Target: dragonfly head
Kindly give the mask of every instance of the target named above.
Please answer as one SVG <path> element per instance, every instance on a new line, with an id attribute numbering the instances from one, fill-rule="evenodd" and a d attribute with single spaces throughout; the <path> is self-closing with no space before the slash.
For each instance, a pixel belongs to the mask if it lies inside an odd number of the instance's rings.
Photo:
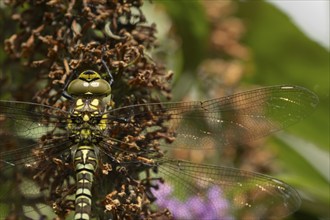
<path id="1" fill-rule="evenodd" d="M 87 95 L 94 96 L 106 96 L 110 95 L 111 91 L 111 87 L 110 83 L 105 80 L 101 78 L 100 74 L 92 70 L 88 70 L 81 72 L 77 79 L 72 80 L 68 86 L 67 91 L 69 95 L 76 96 L 83 96 Z"/>

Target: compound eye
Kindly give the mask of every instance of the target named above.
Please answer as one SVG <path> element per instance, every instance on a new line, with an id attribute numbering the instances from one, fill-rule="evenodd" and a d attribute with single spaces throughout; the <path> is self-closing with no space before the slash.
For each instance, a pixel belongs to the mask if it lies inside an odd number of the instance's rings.
<path id="1" fill-rule="evenodd" d="M 81 79 L 74 79 L 69 85 L 67 91 L 70 95 L 80 96 L 83 95 L 102 95 L 108 96 L 111 92 L 111 87 L 109 83 L 106 80 L 102 79 L 96 79 L 93 81 L 88 82 Z"/>
<path id="2" fill-rule="evenodd" d="M 97 79 L 97 80 L 90 82 L 90 92 L 96 95 L 109 95 L 111 93 L 111 89 L 110 85 L 106 80 L 102 79 Z"/>
<path id="3" fill-rule="evenodd" d="M 97 79 L 96 81 L 91 82 L 90 85 L 91 87 L 95 88 L 99 88 L 100 86 L 100 81 L 99 83 Z"/>

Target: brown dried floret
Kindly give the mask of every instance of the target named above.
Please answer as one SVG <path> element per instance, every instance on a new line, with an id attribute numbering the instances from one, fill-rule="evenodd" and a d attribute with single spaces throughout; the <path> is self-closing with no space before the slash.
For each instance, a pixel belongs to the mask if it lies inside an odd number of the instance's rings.
<path id="1" fill-rule="evenodd" d="M 19 27 L 17 32 L 5 40 L 5 50 L 13 58 L 19 60 L 26 67 L 16 74 L 24 75 L 28 81 L 24 86 L 29 85 L 36 94 L 16 91 L 16 97 L 30 101 L 33 97 L 35 102 L 68 110 L 68 104 L 61 98 L 64 87 L 68 81 L 84 70 L 91 69 L 99 72 L 107 78 L 106 70 L 102 64 L 103 60 L 109 68 L 114 78 L 112 89 L 113 102 L 118 106 L 159 101 L 155 93 L 170 98 L 170 91 L 169 81 L 173 73 L 166 71 L 164 67 L 156 63 L 146 55 L 146 50 L 154 48 L 156 27 L 148 24 L 140 8 L 143 4 L 142 0 L 86 0 L 80 1 L 72 0 L 68 1 L 54 0 L 7 0 L 6 4 L 12 9 L 12 17 Z M 132 216 L 142 216 L 146 219 L 168 213 L 163 211 L 155 212 L 150 209 L 150 198 L 146 194 L 149 186 L 142 183 L 147 181 L 140 179 L 138 173 L 149 171 L 152 157 L 161 157 L 161 153 L 153 143 L 163 137 L 154 132 L 141 135 L 148 127 L 159 126 L 163 134 L 167 133 L 159 119 L 161 115 L 156 115 L 150 111 L 149 116 L 139 119 L 133 124 L 114 121 L 110 123 L 109 140 L 103 144 L 105 153 L 112 156 L 108 158 L 100 158 L 101 163 L 99 172 L 95 177 L 103 188 L 102 193 L 93 192 L 101 196 L 94 200 L 93 211 L 94 215 L 102 216 L 108 212 L 119 219 L 128 218 Z M 26 169 L 34 171 L 33 179 L 41 189 L 49 190 L 44 199 L 45 203 L 51 205 L 59 218 L 64 218 L 70 210 L 74 209 L 75 178 L 73 165 L 67 161 L 70 156 L 57 153 L 57 144 L 66 138 L 63 125 L 48 133 L 39 140 L 39 147 L 33 150 L 32 154 L 37 160 Z M 136 161 L 130 165 L 121 166 L 121 163 L 127 163 Z M 139 151 L 141 145 L 146 147 L 142 153 Z M 57 115 L 65 120 L 66 116 Z M 112 141 L 120 138 L 121 142 Z"/>

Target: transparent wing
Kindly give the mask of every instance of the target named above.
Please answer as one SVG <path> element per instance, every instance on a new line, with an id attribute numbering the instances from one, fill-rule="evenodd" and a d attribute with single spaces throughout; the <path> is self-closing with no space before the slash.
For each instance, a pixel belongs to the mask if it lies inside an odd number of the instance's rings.
<path id="1" fill-rule="evenodd" d="M 142 151 L 141 155 L 154 154 L 155 150 L 147 148 L 142 149 L 126 143 L 139 142 L 141 146 L 147 146 L 150 139 L 156 141 L 158 137 L 140 140 L 139 130 L 133 130 L 139 127 L 143 128 L 140 122 L 148 124 L 151 119 L 158 118 L 156 125 L 166 123 L 171 131 L 177 136 L 176 141 L 192 148 L 202 149 L 208 146 L 204 141 L 208 136 L 217 139 L 220 143 L 219 147 L 237 143 L 243 143 L 269 134 L 297 122 L 312 112 L 318 102 L 317 95 L 303 88 L 294 86 L 273 86 L 241 93 L 232 96 L 201 102 L 165 103 L 158 103 L 134 105 L 111 110 L 108 115 L 109 121 L 108 130 L 104 134 L 103 147 L 99 147 L 101 151 L 111 159 L 112 155 L 107 146 L 111 146 L 116 151 L 138 152 Z M 70 142 L 60 131 L 65 132 L 68 113 L 58 109 L 33 103 L 21 102 L 0 101 L 0 172 L 1 182 L 0 209 L 0 220 L 9 214 L 8 200 L 13 199 L 23 207 L 28 207 L 23 210 L 15 209 L 15 212 L 27 213 L 39 209 L 30 202 L 35 198 L 44 198 L 41 192 L 41 187 L 30 181 L 32 177 L 29 167 L 35 163 L 45 160 L 44 164 L 51 167 L 52 162 L 47 158 L 38 157 L 38 150 L 51 150 L 49 155 L 57 156 L 68 150 Z M 213 189 L 217 195 L 224 195 L 225 203 L 215 202 L 210 203 L 213 209 L 222 204 L 227 204 L 228 215 L 239 216 L 251 214 L 257 216 L 285 216 L 296 210 L 300 203 L 299 197 L 293 189 L 287 185 L 269 177 L 228 168 L 195 164 L 171 160 L 162 161 L 159 169 L 161 176 L 165 178 L 165 182 L 182 194 L 181 199 L 190 195 L 196 196 L 189 202 L 201 208 L 208 196 L 214 197 Z M 114 148 L 108 140 L 119 143 Z M 115 122 L 123 123 L 128 126 L 120 126 Z M 37 168 L 33 171 L 40 171 L 46 167 Z M 183 219 L 187 219 L 188 214 L 182 214 Z M 157 197 L 159 201 L 166 200 Z M 52 138 L 47 139 L 48 133 Z M 20 181 L 27 178 L 27 181 Z"/>
<path id="2" fill-rule="evenodd" d="M 119 118 L 129 122 L 137 121 L 141 118 L 150 118 L 155 116 L 159 117 L 159 121 L 164 121 L 169 120 L 168 125 L 171 131 L 176 134 L 176 143 L 182 143 L 189 148 L 206 148 L 210 146 L 199 141 L 208 137 L 215 138 L 220 144 L 218 147 L 234 144 L 243 144 L 249 141 L 262 137 L 291 125 L 301 120 L 311 113 L 315 108 L 318 102 L 318 97 L 312 92 L 304 88 L 297 86 L 291 86 L 281 85 L 262 88 L 244 92 L 221 98 L 204 101 L 191 102 L 157 103 L 128 106 L 116 109 L 109 112 L 109 118 Z"/>
<path id="3" fill-rule="evenodd" d="M 55 136 L 60 131 L 55 128 L 65 128 L 66 120 L 68 113 L 59 109 L 48 106 L 27 102 L 0 101 L 0 136 L 2 140 L 0 144 L 0 166 L 13 166 L 28 162 L 29 158 L 31 161 L 31 151 L 39 144 L 36 142 L 46 135 L 52 132 Z M 45 149 L 60 145 L 54 141 L 53 142 L 49 142 L 43 147 Z"/>
<path id="4" fill-rule="evenodd" d="M 236 219 L 280 219 L 294 212 L 300 207 L 301 201 L 298 193 L 290 186 L 278 180 L 271 177 L 251 172 L 244 171 L 232 168 L 216 166 L 195 164 L 187 161 L 173 160 L 169 159 L 161 162 L 158 168 L 158 175 L 164 179 L 163 183 L 158 182 L 158 189 L 154 189 L 153 192 L 156 199 L 156 203 L 159 208 L 168 208 L 171 212 L 175 219 L 219 219 L 223 220 Z"/>
<path id="5" fill-rule="evenodd" d="M 67 148 L 67 141 L 63 140 L 47 139 L 47 134 L 59 135 L 55 128 L 63 127 L 67 113 L 58 109 L 47 106 L 26 102 L 0 101 L 0 179 L 0 220 L 10 216 L 13 218 L 27 218 L 28 216 L 34 220 L 40 213 L 41 209 L 45 210 L 45 197 L 39 185 L 33 179 L 35 174 L 47 167 L 43 166 L 37 167 L 34 166 L 43 160 L 47 166 L 47 160 L 51 161 L 50 158 L 41 157 L 41 151 L 52 150 L 52 155 L 57 156 Z"/>
<path id="6" fill-rule="evenodd" d="M 56 127 L 61 127 L 65 126 L 66 121 L 68 113 L 60 109 L 49 106 L 28 102 L 7 101 L 0 100 L 0 120 L 1 126 L 0 135 L 12 135 L 20 137 L 27 137 L 37 139 L 41 137 L 49 131 L 50 131 Z"/>

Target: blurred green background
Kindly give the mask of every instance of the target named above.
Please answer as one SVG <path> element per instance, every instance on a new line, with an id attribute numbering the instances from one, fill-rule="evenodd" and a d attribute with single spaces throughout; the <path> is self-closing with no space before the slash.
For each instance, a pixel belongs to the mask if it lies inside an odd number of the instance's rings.
<path id="1" fill-rule="evenodd" d="M 272 174 L 291 185 L 299 191 L 303 201 L 301 209 L 287 219 L 330 219 L 330 193 L 329 184 L 330 180 L 329 129 L 329 51 L 307 37 L 303 32 L 299 30 L 285 14 L 270 4 L 263 1 L 239 1 L 155 0 L 152 4 L 145 2 L 144 12 L 149 22 L 156 23 L 158 31 L 159 47 L 152 51 L 154 59 L 164 63 L 168 69 L 172 69 L 175 74 L 173 82 L 173 100 L 191 99 L 200 100 L 227 95 L 239 91 L 257 87 L 280 84 L 292 84 L 306 87 L 318 94 L 320 103 L 315 113 L 300 123 L 289 128 L 284 132 L 275 135 L 264 142 L 264 148 L 277 158 L 272 162 L 282 171 Z M 12 68 L 3 66 L 0 72 L 0 86 L 4 69 Z M 0 49 L 0 61 L 4 60 L 5 53 Z M 8 92 L 7 88 L 1 86 L 0 91 Z M 8 36 L 0 36 L 1 43 Z M 2 12 L 0 17 L 5 17 L 7 12 Z"/>
<path id="2" fill-rule="evenodd" d="M 231 94 L 238 91 L 254 87 L 282 84 L 290 84 L 303 86 L 313 91 L 319 96 L 320 102 L 315 113 L 301 122 L 269 138 L 264 144 L 264 148 L 271 152 L 277 158 L 272 162 L 283 171 L 272 175 L 287 182 L 299 191 L 303 201 L 301 209 L 287 219 L 330 219 L 329 211 L 330 207 L 329 121 L 329 51 L 309 38 L 281 11 L 269 3 L 261 1 L 171 1 L 159 0 L 151 4 L 146 4 L 144 10 L 149 22 L 153 22 L 157 25 L 159 42 L 159 47 L 153 51 L 155 57 L 167 61 L 167 68 L 173 70 L 175 74 L 173 85 L 173 100 L 189 99 L 200 100 Z"/>

